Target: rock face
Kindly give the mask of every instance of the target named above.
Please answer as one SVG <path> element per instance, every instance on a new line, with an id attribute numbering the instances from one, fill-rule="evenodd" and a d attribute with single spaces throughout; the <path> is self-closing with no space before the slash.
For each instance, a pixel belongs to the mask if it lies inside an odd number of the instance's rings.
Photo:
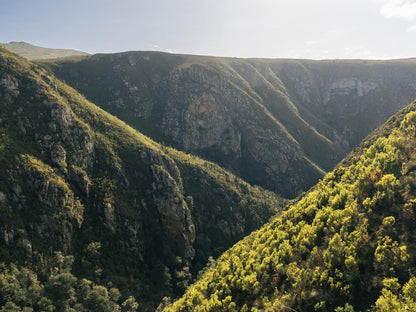
<path id="1" fill-rule="evenodd" d="M 74 90 L 48 74 L 45 70 L 0 48 L 0 155 L 0 253 L 2 261 L 41 265 L 43 270 L 49 270 L 47 265 L 57 251 L 75 257 L 76 274 L 97 280 L 113 283 L 127 294 L 135 294 L 145 307 L 151 307 L 163 297 L 179 294 L 194 273 L 207 263 L 209 256 L 217 256 L 241 238 L 260 226 L 273 214 L 282 202 L 274 194 L 249 185 L 217 165 L 160 145 L 89 102 Z M 93 255 L 90 246 L 101 246 Z"/>
<path id="2" fill-rule="evenodd" d="M 278 192 L 289 197 L 293 196 L 315 184 L 325 171 L 331 170 L 342 158 L 368 134 L 395 112 L 416 97 L 416 66 L 415 60 L 383 61 L 322 61 L 288 60 L 234 59 L 177 55 L 149 52 L 130 52 L 110 55 L 96 55 L 77 61 L 65 61 L 43 64 L 98 105 L 147 135 L 177 148 L 217 162 L 250 182 Z"/>

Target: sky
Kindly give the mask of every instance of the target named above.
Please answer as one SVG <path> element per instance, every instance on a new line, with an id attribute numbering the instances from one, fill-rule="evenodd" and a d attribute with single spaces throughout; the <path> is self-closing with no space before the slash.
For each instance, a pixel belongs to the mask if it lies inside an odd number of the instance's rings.
<path id="1" fill-rule="evenodd" d="M 70 48 L 92 53 L 109 53 L 134 50 L 152 50 L 176 53 L 236 57 L 331 59 L 387 59 L 416 57 L 416 0 L 147 0 L 0 0 L 0 42 L 23 41 L 50 48 Z"/>

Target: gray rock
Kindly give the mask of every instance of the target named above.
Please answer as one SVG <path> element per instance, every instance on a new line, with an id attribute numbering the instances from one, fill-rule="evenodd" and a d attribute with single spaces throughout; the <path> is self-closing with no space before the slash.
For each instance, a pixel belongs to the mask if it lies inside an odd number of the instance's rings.
<path id="1" fill-rule="evenodd" d="M 23 249 L 28 257 L 32 257 L 32 243 L 27 239 L 25 238 L 21 238 L 19 242 L 20 245 Z"/>
<path id="2" fill-rule="evenodd" d="M 6 194 L 0 191 L 0 203 L 5 204 L 7 203 L 7 198 Z"/>

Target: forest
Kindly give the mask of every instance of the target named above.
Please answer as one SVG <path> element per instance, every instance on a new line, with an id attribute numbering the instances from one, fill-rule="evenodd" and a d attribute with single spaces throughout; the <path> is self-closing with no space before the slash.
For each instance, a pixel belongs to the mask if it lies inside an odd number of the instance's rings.
<path id="1" fill-rule="evenodd" d="M 340 166 L 328 174 L 303 198 L 263 227 L 238 243 L 222 255 L 185 294 L 182 298 L 171 304 L 167 303 L 163 311 L 386 311 L 406 311 L 415 309 L 415 228 L 416 188 L 415 173 L 416 155 L 415 148 L 416 120 L 415 103 L 406 108 L 406 113 L 399 114 L 400 121 L 394 117 L 389 121 L 399 125 L 390 131 L 388 135 L 372 139 L 373 143 L 350 159 L 350 165 Z"/>

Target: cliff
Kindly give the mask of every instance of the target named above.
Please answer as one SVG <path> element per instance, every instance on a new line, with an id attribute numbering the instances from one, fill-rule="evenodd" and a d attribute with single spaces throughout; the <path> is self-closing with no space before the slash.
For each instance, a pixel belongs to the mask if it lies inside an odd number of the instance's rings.
<path id="1" fill-rule="evenodd" d="M 153 52 L 127 52 L 116 54 L 99 54 L 84 58 L 41 63 L 58 76 L 105 110 L 110 112 L 150 137 L 181 150 L 195 154 L 220 164 L 252 184 L 256 184 L 279 193 L 287 197 L 293 197 L 312 186 L 330 170 L 367 135 L 399 109 L 411 102 L 416 95 L 416 64 L 413 59 L 392 61 L 325 61 L 222 58 L 168 54 Z"/>

